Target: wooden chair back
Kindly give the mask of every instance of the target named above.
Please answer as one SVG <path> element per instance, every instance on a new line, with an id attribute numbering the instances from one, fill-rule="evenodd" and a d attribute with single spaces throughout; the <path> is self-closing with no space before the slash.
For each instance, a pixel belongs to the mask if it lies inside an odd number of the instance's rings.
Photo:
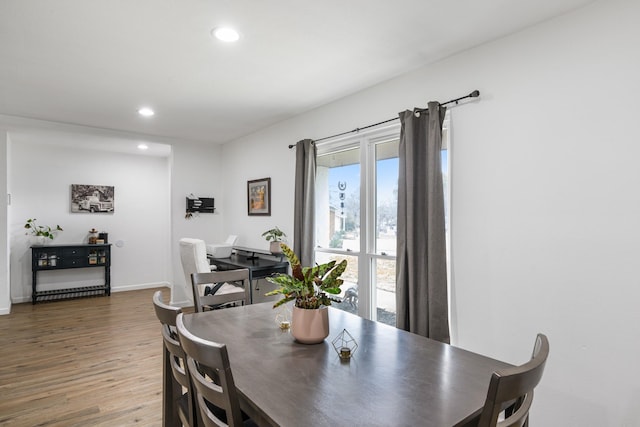
<path id="1" fill-rule="evenodd" d="M 509 427 L 513 426 L 528 427 L 529 412 L 533 399 L 533 390 L 541 380 L 549 353 L 549 343 L 547 337 L 542 334 L 538 334 L 536 340 L 531 360 L 523 365 L 494 372 L 491 378 L 487 395 L 478 427 Z M 502 411 L 506 412 L 504 420 L 498 421 L 499 416 Z"/>
<path id="2" fill-rule="evenodd" d="M 168 305 L 163 302 L 162 291 L 156 291 L 153 296 L 153 302 L 156 315 L 160 322 L 163 340 L 164 350 L 163 362 L 165 367 L 163 393 L 171 395 L 162 400 L 165 406 L 170 405 L 170 408 L 164 407 L 163 417 L 176 420 L 176 415 L 185 426 L 194 427 L 197 421 L 195 403 L 189 391 L 191 387 L 190 378 L 186 366 L 186 356 L 181 346 L 176 329 L 176 318 L 182 312 L 181 308 Z M 171 367 L 168 373 L 167 365 Z"/>
<path id="3" fill-rule="evenodd" d="M 238 269 L 236 270 L 224 270 L 201 273 L 195 273 L 191 275 L 191 279 L 194 298 L 194 308 L 197 313 L 207 309 L 218 308 L 230 303 L 237 302 L 243 304 L 248 304 L 250 300 L 250 294 L 249 269 Z M 202 295 L 202 289 L 203 285 L 207 285 L 212 288 L 219 283 L 223 284 L 221 288 L 213 295 Z"/>
<path id="4" fill-rule="evenodd" d="M 185 327 L 183 320 L 183 313 L 177 316 L 177 327 L 178 335 L 187 357 L 187 366 L 196 395 L 196 400 L 203 424 L 207 427 L 218 427 L 227 425 L 231 427 L 243 426 L 243 419 L 230 365 L 226 344 L 221 344 L 202 339 L 190 333 Z M 209 408 L 223 409 L 224 413 L 222 415 L 216 411 Z"/>

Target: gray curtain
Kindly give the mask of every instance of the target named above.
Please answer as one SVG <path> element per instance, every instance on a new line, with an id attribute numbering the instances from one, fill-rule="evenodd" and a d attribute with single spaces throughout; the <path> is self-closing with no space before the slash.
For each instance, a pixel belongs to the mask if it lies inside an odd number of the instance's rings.
<path id="1" fill-rule="evenodd" d="M 316 163 L 316 148 L 312 140 L 306 139 L 296 143 L 296 162 L 294 202 L 294 242 L 293 249 L 304 266 L 312 266 L 314 262 L 315 226 L 315 185 Z"/>
<path id="2" fill-rule="evenodd" d="M 400 112 L 401 132 L 399 148 L 399 165 L 396 291 L 397 327 L 424 336 L 448 343 L 449 338 L 445 222 L 442 173 L 441 164 L 442 125 L 446 110 L 436 102 L 429 102 L 428 109 L 417 116 L 413 111 Z"/>

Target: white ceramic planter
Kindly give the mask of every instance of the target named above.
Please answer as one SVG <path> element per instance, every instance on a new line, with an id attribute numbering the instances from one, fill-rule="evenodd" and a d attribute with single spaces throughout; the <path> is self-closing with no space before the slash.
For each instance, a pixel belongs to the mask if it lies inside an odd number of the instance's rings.
<path id="1" fill-rule="evenodd" d="M 329 335 L 329 327 L 328 308 L 324 307 L 317 309 L 304 309 L 293 306 L 292 314 L 291 335 L 299 342 L 305 344 L 315 344 L 323 342 L 325 338 Z"/>
<path id="2" fill-rule="evenodd" d="M 47 238 L 44 236 L 32 236 L 34 235 L 30 236 L 30 244 L 33 246 L 40 246 L 45 244 Z"/>
<path id="3" fill-rule="evenodd" d="M 276 241 L 274 242 L 270 242 L 270 252 L 273 253 L 278 253 L 276 254 L 282 253 L 282 250 L 280 246 L 281 242 L 280 241 Z"/>

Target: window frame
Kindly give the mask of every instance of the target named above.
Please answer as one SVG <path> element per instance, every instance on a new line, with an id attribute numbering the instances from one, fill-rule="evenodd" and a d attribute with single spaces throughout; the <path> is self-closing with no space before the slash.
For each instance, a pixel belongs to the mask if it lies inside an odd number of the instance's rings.
<path id="1" fill-rule="evenodd" d="M 377 310 L 375 274 L 376 259 L 396 260 L 396 256 L 378 253 L 376 246 L 376 215 L 377 211 L 376 198 L 376 145 L 391 142 L 400 138 L 400 122 L 355 134 L 330 140 L 316 145 L 318 157 L 350 149 L 359 148 L 360 178 L 360 212 L 359 221 L 360 231 L 358 252 L 333 248 L 315 247 L 314 253 L 330 254 L 357 257 L 358 261 L 358 314 L 366 319 L 377 320 Z"/>

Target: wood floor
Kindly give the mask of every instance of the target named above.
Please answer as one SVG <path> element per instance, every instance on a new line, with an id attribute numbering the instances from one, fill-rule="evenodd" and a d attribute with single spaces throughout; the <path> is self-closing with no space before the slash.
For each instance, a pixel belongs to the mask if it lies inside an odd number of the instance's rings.
<path id="1" fill-rule="evenodd" d="M 11 315 L 0 316 L 0 426 L 160 426 L 162 399 L 162 342 L 159 323 L 154 314 L 152 296 L 157 289 L 115 293 L 110 296 L 35 304 L 13 304 Z M 169 290 L 163 287 L 164 300 L 168 302 Z"/>

